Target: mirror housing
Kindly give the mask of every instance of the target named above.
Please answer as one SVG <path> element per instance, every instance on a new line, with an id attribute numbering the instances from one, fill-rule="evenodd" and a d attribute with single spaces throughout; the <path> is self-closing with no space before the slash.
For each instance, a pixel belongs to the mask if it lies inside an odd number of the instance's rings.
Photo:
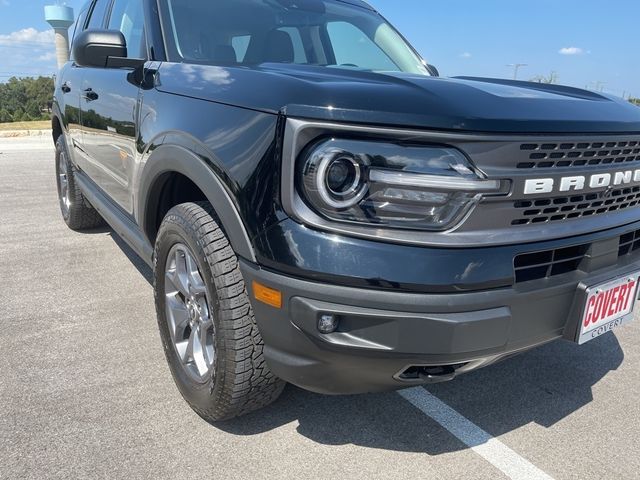
<path id="1" fill-rule="evenodd" d="M 127 49 L 125 37 L 119 30 L 106 30 L 90 29 L 84 31 L 77 36 L 73 44 L 73 58 L 76 64 L 83 67 L 106 68 L 120 68 L 124 67 L 135 68 L 144 64 L 146 60 L 140 59 L 133 59 L 127 58 Z"/>

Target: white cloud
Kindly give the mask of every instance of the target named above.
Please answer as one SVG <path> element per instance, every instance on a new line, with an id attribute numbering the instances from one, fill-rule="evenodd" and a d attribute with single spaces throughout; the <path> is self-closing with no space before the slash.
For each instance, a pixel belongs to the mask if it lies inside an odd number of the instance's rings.
<path id="1" fill-rule="evenodd" d="M 460 53 L 459 57 L 467 59 L 472 57 L 472 54 L 469 52 L 465 52 L 461 54 Z"/>
<path id="2" fill-rule="evenodd" d="M 49 51 L 37 57 L 37 60 L 45 62 L 54 60 L 56 59 L 56 55 L 55 51 Z"/>
<path id="3" fill-rule="evenodd" d="M 0 34 L 0 58 L 2 58 L 2 75 L 0 81 L 6 80 L 9 75 L 22 76 L 50 75 L 56 71 L 54 36 L 53 30 L 40 31 L 34 28 L 26 28 L 6 34 Z"/>
<path id="4" fill-rule="evenodd" d="M 585 53 L 585 52 L 582 48 L 576 47 L 565 47 L 560 49 L 558 53 L 562 55 L 581 55 Z"/>
<path id="5" fill-rule="evenodd" d="M 0 35 L 0 45 L 11 46 L 23 44 L 30 46 L 36 44 L 41 44 L 45 47 L 54 45 L 54 35 L 53 30 L 39 31 L 34 28 L 27 28 L 4 35 Z"/>

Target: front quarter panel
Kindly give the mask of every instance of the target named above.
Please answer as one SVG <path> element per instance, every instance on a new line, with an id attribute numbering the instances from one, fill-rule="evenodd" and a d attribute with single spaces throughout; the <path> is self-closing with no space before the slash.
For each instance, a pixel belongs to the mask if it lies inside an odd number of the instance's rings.
<path id="1" fill-rule="evenodd" d="M 144 227 L 146 203 L 150 178 L 170 169 L 186 175 L 196 184 L 202 183 L 202 178 L 194 178 L 194 175 L 210 176 L 220 183 L 241 220 L 247 238 L 253 238 L 279 220 L 277 208 L 273 200 L 279 186 L 278 180 L 279 162 L 277 152 L 278 115 L 260 112 L 187 96 L 161 92 L 156 89 L 143 90 L 138 147 L 140 160 L 135 175 L 135 186 L 136 220 Z M 171 147 L 178 157 L 171 161 L 166 159 L 166 147 Z M 222 207 L 213 202 L 210 192 L 204 191 L 216 210 Z M 155 82 L 163 82 L 159 71 Z M 163 164 L 162 168 L 154 164 L 161 160 Z M 180 156 L 177 152 L 188 153 Z"/>

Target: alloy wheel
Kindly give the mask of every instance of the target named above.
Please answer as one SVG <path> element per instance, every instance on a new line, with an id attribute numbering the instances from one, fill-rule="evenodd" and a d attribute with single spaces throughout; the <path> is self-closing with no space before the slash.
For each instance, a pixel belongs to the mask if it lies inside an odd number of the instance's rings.
<path id="1" fill-rule="evenodd" d="M 69 189 L 68 170 L 66 156 L 65 152 L 61 152 L 59 156 L 58 165 L 58 176 L 59 198 L 62 211 L 64 218 L 68 217 L 71 205 L 70 194 Z"/>
<path id="2" fill-rule="evenodd" d="M 167 258 L 165 273 L 166 318 L 173 345 L 182 366 L 190 377 L 197 382 L 203 382 L 207 379 L 215 365 L 215 329 L 209 303 L 206 286 L 195 258 L 186 245 L 179 243 L 172 247 Z"/>

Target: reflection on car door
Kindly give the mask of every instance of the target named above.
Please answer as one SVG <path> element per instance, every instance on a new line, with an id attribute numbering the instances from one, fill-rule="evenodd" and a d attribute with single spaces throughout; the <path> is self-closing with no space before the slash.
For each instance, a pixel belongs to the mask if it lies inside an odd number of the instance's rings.
<path id="1" fill-rule="evenodd" d="M 136 76 L 131 69 L 107 68 L 87 68 L 82 86 L 82 112 L 83 142 L 87 160 L 86 172 L 100 188 L 119 204 L 126 213 L 133 214 L 133 190 L 131 184 L 136 157 L 136 129 L 140 90 Z M 106 23 L 109 30 L 121 30 L 126 41 L 128 58 L 146 58 L 147 51 L 144 30 L 143 2 L 139 0 L 114 0 L 111 6 L 109 18 Z"/>
<path id="2" fill-rule="evenodd" d="M 136 154 L 135 144 L 136 134 L 137 99 L 139 88 L 131 79 L 133 76 L 130 70 L 122 69 L 107 69 L 87 68 L 82 87 L 82 110 L 83 144 L 87 162 L 84 168 L 91 179 L 127 212 L 132 214 L 132 204 L 130 182 Z"/>
<path id="3" fill-rule="evenodd" d="M 72 57 L 70 62 L 65 65 L 59 73 L 59 86 L 61 93 L 61 107 L 67 134 L 66 140 L 68 153 L 70 152 L 73 162 L 77 164 L 79 157 L 80 159 L 82 137 L 81 130 L 80 105 L 81 104 L 80 97 L 84 70 L 76 65 Z M 89 7 L 85 6 L 80 12 L 76 21 L 72 29 L 72 45 L 77 33 L 82 32 L 86 23 Z"/>
<path id="4" fill-rule="evenodd" d="M 81 103 L 80 94 L 84 70 L 69 62 L 60 72 L 60 90 L 63 96 L 63 109 L 64 119 L 67 130 L 67 147 L 75 163 L 81 156 L 82 141 L 81 134 L 81 120 L 80 107 Z"/>

